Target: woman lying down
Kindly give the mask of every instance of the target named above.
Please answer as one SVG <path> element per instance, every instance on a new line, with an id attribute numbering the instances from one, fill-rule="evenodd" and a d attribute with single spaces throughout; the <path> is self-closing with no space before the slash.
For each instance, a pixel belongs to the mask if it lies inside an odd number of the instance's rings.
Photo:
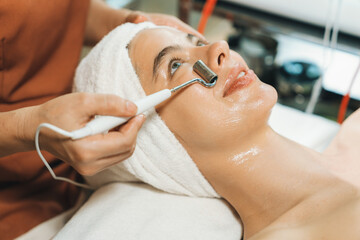
<path id="1" fill-rule="evenodd" d="M 244 229 L 244 239 L 360 239 L 360 173 L 360 110 L 349 117 L 331 144 L 322 154 L 282 137 L 271 129 L 267 123 L 271 110 L 278 98 L 275 89 L 261 82 L 249 68 L 239 54 L 230 50 L 228 44 L 223 41 L 210 44 L 171 28 L 156 27 L 148 22 L 136 25 L 128 24 L 120 26 L 103 39 L 82 62 L 77 69 L 74 91 L 117 94 L 124 98 L 135 100 L 166 88 L 172 88 L 198 76 L 192 69 L 194 63 L 200 59 L 219 76 L 214 88 L 206 88 L 199 84 L 194 84 L 178 92 L 168 100 L 147 113 L 147 120 L 138 136 L 136 148 L 133 157 L 86 179 L 90 184 L 97 187 L 113 181 L 143 181 L 161 190 L 172 193 L 198 197 L 225 198 L 236 211 L 241 219 Z"/>

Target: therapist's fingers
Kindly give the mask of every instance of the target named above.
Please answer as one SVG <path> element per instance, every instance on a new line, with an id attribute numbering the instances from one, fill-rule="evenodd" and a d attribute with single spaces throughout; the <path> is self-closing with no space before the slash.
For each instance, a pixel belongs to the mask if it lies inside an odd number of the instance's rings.
<path id="1" fill-rule="evenodd" d="M 131 119 L 128 123 L 123 125 L 118 131 L 114 131 L 107 134 L 97 141 L 92 141 L 94 140 L 89 139 L 90 144 L 98 149 L 97 153 L 98 154 L 94 153 L 94 158 L 99 159 L 106 157 L 128 152 L 133 152 L 136 144 L 136 140 L 138 132 L 143 124 L 145 120 L 145 116 L 142 114 Z"/>
<path id="2" fill-rule="evenodd" d="M 75 154 L 77 160 L 73 161 L 74 168 L 83 175 L 92 175 L 101 170 L 109 166 L 113 165 L 130 157 L 134 151 L 136 144 L 136 140 L 137 134 L 146 118 L 142 114 L 133 118 L 118 131 L 111 132 L 105 135 L 92 136 L 86 139 L 82 142 L 83 148 L 79 147 L 76 149 L 81 151 Z M 112 159 L 112 163 L 109 159 Z M 104 159 L 107 159 L 105 162 Z"/>
<path id="3" fill-rule="evenodd" d="M 115 95 L 105 94 L 96 94 L 82 93 L 83 94 L 81 97 L 82 105 L 86 106 L 89 115 L 104 115 L 124 117 L 129 117 L 135 115 L 137 110 L 137 106 L 132 102 Z"/>
<path id="4" fill-rule="evenodd" d="M 147 14 L 144 13 L 139 11 L 134 11 L 130 13 L 126 19 L 126 22 L 137 23 L 135 24 L 147 21 L 150 21 L 149 15 L 148 17 Z"/>
<path id="5" fill-rule="evenodd" d="M 91 176 L 106 169 L 123 161 L 131 157 L 132 153 L 128 152 L 127 152 L 116 155 L 110 156 L 96 161 L 92 163 L 86 164 L 85 164 L 80 167 L 82 170 L 81 174 L 87 176 Z"/>
<path id="6" fill-rule="evenodd" d="M 112 131 L 107 134 L 99 134 L 76 140 L 72 140 L 48 129 L 41 130 L 40 142 L 41 148 L 51 153 L 58 158 L 71 165 L 81 174 L 88 175 L 87 166 L 92 164 L 98 160 L 112 156 L 123 154 L 123 158 L 118 158 L 117 161 L 124 160 L 133 153 L 136 142 L 137 133 L 141 127 L 144 121 L 144 116 L 136 116 L 131 119 L 116 131 Z M 125 117 L 131 117 L 135 115 L 137 110 L 135 105 L 130 102 L 115 95 L 87 93 L 71 93 L 51 100 L 37 107 L 30 127 L 32 131 L 26 134 L 28 139 L 34 139 L 36 126 L 42 123 L 49 123 L 67 131 L 71 131 L 81 128 L 96 115 L 105 115 Z M 108 164 L 104 162 L 102 167 L 106 167 Z"/>
<path id="7" fill-rule="evenodd" d="M 127 17 L 127 21 L 129 22 L 136 23 L 140 23 L 146 21 L 150 21 L 157 25 L 160 25 L 173 27 L 181 31 L 192 34 L 192 35 L 196 36 L 201 39 L 201 40 L 206 41 L 205 37 L 197 31 L 187 24 L 183 22 L 179 19 L 177 17 L 165 14 L 153 13 L 146 13 L 139 11 L 134 11 Z"/>
<path id="8" fill-rule="evenodd" d="M 192 34 L 193 35 L 206 42 L 206 40 L 204 36 L 193 28 L 176 17 L 171 15 L 152 13 L 154 14 L 147 14 L 150 16 L 150 20 L 157 25 L 163 25 L 173 27 L 181 31 Z"/>

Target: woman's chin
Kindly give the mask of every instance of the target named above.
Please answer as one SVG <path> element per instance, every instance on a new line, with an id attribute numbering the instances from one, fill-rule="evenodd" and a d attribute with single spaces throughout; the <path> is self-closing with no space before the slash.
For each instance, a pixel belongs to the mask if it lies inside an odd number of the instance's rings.
<path id="1" fill-rule="evenodd" d="M 271 108 L 275 105 L 278 99 L 278 94 L 276 90 L 273 86 L 266 84 L 265 84 L 267 87 L 268 89 L 269 87 L 268 92 L 269 103 L 271 106 Z"/>
<path id="2" fill-rule="evenodd" d="M 267 124 L 267 122 L 270 116 L 272 109 L 276 103 L 278 98 L 278 96 L 277 92 L 273 86 L 264 83 L 262 81 L 261 83 L 258 89 L 259 89 L 256 100 L 252 103 L 252 107 L 248 106 L 251 108 L 254 115 L 259 123 Z"/>
<path id="3" fill-rule="evenodd" d="M 259 80 L 258 83 L 260 84 L 256 87 L 256 91 L 253 92 L 253 97 L 255 98 L 251 101 L 254 108 L 257 108 L 257 111 L 267 113 L 265 112 L 270 112 L 276 103 L 278 98 L 278 96 L 277 92 L 274 87 L 268 84 L 264 83 Z"/>

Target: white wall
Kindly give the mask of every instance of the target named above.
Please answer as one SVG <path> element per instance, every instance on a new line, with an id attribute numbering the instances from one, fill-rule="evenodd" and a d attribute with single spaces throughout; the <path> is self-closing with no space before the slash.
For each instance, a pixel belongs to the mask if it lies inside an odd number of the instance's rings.
<path id="1" fill-rule="evenodd" d="M 325 26 L 329 10 L 332 9 L 332 16 L 335 16 L 335 13 L 338 0 L 221 0 L 225 1 L 237 3 L 254 8 L 294 19 L 321 26 Z M 360 37 L 360 0 L 342 0 L 342 6 L 340 9 L 340 29 L 344 32 Z M 334 7 L 329 7 L 332 2 Z"/>

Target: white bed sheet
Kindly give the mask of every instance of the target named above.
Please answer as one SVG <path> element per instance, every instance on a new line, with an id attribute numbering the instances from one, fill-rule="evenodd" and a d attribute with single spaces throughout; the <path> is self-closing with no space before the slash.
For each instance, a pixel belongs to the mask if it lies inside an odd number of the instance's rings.
<path id="1" fill-rule="evenodd" d="M 276 104 L 272 112 L 271 116 L 269 120 L 269 124 L 275 131 L 284 136 L 292 140 L 315 150 L 321 152 L 328 146 L 339 130 L 340 126 L 339 124 L 335 122 L 316 115 L 310 114 L 305 113 L 300 111 L 280 104 Z"/>
<path id="2" fill-rule="evenodd" d="M 192 239 L 222 240 L 226 239 L 233 240 L 239 240 L 241 235 L 242 228 L 240 223 L 231 209 L 224 200 L 209 198 L 196 198 L 165 193 L 143 183 L 114 183 L 102 187 L 96 191 L 84 205 L 56 236 L 54 240 L 62 239 L 71 240 L 83 239 L 92 240 L 104 239 L 149 240 L 177 240 Z"/>

